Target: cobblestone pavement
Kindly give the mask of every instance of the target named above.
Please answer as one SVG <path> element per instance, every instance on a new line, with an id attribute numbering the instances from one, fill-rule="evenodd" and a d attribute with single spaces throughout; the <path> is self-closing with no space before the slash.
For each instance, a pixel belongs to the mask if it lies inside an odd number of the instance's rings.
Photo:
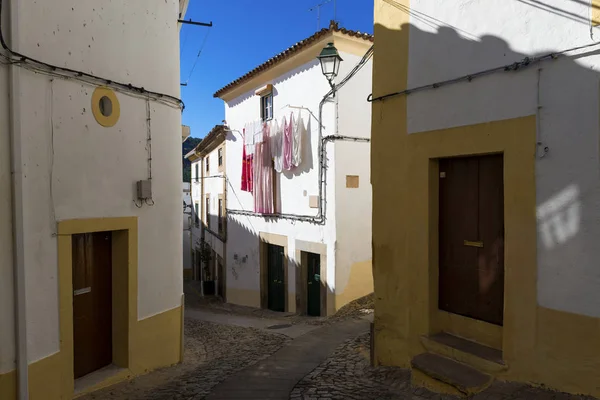
<path id="1" fill-rule="evenodd" d="M 415 400 L 445 400 L 456 399 L 456 397 L 436 394 L 422 388 L 413 388 L 410 384 L 410 374 L 408 370 L 386 367 L 370 367 L 369 362 L 369 334 L 364 334 L 353 340 L 348 340 L 341 345 L 322 363 L 296 385 L 290 395 L 290 400 L 402 400 L 406 399 Z M 472 397 L 472 400 L 506 400 L 510 399 L 569 400 L 595 400 L 591 397 L 570 395 L 541 389 L 522 384 L 495 382 L 489 389 Z"/>
<path id="2" fill-rule="evenodd" d="M 279 334 L 269 334 L 255 329 L 221 325 L 202 321 L 185 320 L 185 354 L 183 363 L 174 367 L 162 369 L 137 378 L 129 382 L 125 382 L 80 398 L 82 400 L 181 400 L 202 400 L 209 394 L 212 388 L 231 375 L 269 356 L 290 340 Z"/>

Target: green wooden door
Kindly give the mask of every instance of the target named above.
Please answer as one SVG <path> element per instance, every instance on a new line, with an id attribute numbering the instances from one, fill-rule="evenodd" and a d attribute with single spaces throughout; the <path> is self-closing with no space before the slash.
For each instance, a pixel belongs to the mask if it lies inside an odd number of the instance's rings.
<path id="1" fill-rule="evenodd" d="M 285 311 L 285 289 L 284 266 L 284 247 L 275 245 L 268 244 L 267 252 L 268 268 L 268 292 L 267 296 L 268 304 L 268 309 L 275 311 Z"/>
<path id="2" fill-rule="evenodd" d="M 320 316 L 321 291 L 320 272 L 320 254 L 307 253 L 307 314 L 310 316 Z"/>

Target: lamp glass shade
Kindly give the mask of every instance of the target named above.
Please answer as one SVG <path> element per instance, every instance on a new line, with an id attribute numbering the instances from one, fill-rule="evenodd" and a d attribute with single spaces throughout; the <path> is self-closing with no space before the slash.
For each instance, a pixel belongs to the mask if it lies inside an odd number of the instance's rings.
<path id="1" fill-rule="evenodd" d="M 343 61 L 339 54 L 333 43 L 329 43 L 321 52 L 317 58 L 319 59 L 321 66 L 323 75 L 325 75 L 327 79 L 331 81 L 338 74 L 339 70 L 340 62 Z"/>

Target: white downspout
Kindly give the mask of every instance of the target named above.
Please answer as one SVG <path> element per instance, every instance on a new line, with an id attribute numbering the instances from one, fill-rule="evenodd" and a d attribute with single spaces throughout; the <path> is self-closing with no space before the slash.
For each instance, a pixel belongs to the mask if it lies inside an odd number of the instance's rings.
<path id="1" fill-rule="evenodd" d="M 20 96 L 20 76 L 22 71 L 16 63 L 9 66 L 10 87 L 9 91 L 10 119 L 11 163 L 13 250 L 15 309 L 15 333 L 17 376 L 18 400 L 29 400 L 28 383 L 28 368 L 25 285 L 24 238 L 23 183 L 22 138 Z M 12 50 L 19 52 L 19 11 L 18 0 L 8 0 L 8 16 L 10 28 L 10 46 Z"/>

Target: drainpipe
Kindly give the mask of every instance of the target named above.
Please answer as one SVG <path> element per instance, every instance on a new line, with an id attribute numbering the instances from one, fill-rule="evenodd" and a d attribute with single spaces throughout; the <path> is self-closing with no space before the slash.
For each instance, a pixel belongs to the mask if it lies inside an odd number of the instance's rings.
<path id="1" fill-rule="evenodd" d="M 14 281 L 15 311 L 15 342 L 17 373 L 18 400 L 28 400 L 29 396 L 28 389 L 28 362 L 27 347 L 25 283 L 24 242 L 23 180 L 24 176 L 23 170 L 20 95 L 20 76 L 22 72 L 17 64 L 10 64 L 9 69 L 10 84 L 9 89 L 11 160 L 13 251 Z M 10 47 L 15 51 L 19 51 L 18 21 L 19 11 L 18 0 L 8 0 L 8 18 L 10 26 Z"/>

